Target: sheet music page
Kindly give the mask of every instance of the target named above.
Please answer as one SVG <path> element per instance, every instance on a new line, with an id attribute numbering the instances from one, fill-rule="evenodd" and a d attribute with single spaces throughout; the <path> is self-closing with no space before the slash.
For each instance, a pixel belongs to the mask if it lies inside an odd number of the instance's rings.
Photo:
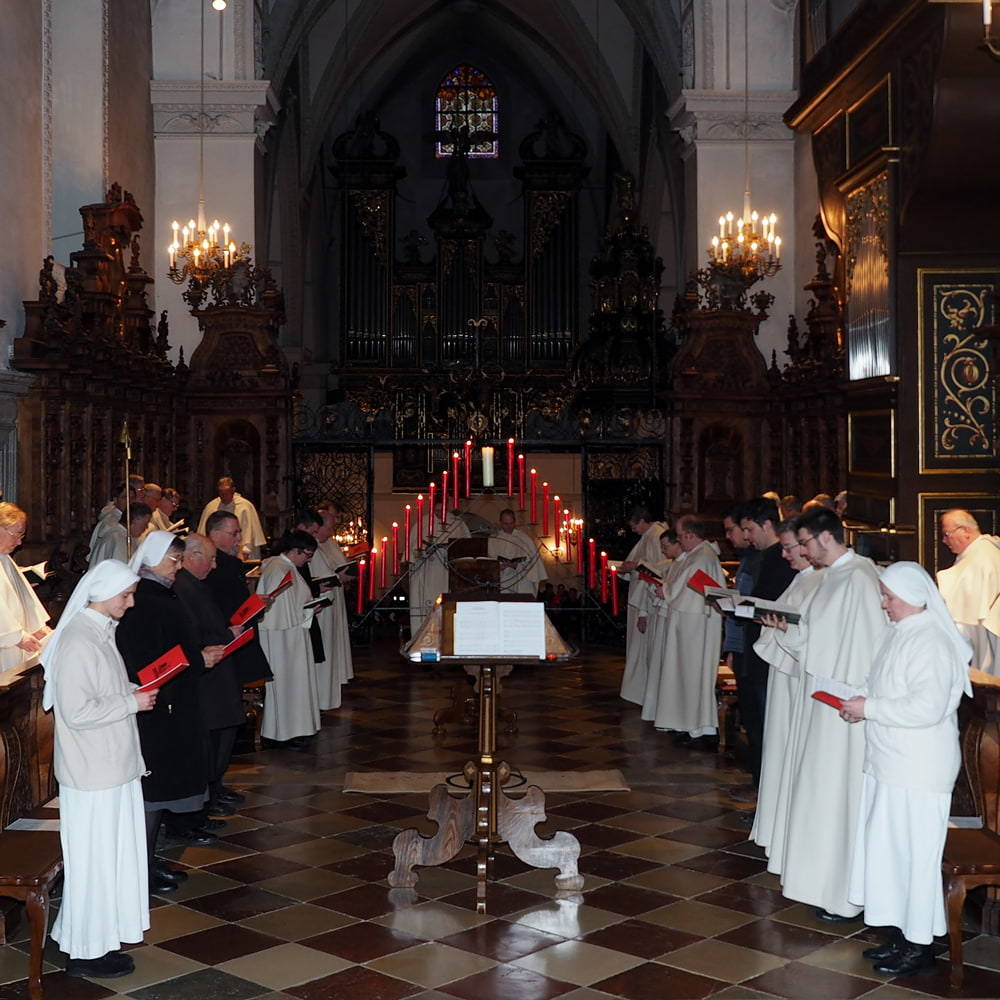
<path id="1" fill-rule="evenodd" d="M 519 602 L 498 604 L 500 621 L 500 648 L 505 655 L 545 658 L 545 627 L 544 604 L 536 602 Z"/>
<path id="2" fill-rule="evenodd" d="M 825 691 L 844 700 L 863 694 L 862 689 L 852 687 L 840 681 L 834 679 L 811 674 L 807 674 L 810 696 L 817 691 Z"/>
<path id="3" fill-rule="evenodd" d="M 470 656 L 499 655 L 501 651 L 501 642 L 498 611 L 499 602 L 489 601 L 457 602 L 454 619 L 454 656 Z"/>

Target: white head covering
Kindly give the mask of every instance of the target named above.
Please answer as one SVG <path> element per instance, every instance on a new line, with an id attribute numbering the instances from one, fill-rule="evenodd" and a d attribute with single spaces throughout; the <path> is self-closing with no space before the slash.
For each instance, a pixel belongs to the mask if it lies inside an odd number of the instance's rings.
<path id="1" fill-rule="evenodd" d="M 897 562 L 889 565 L 881 574 L 881 582 L 885 588 L 910 605 L 924 607 L 946 633 L 951 642 L 957 659 L 964 671 L 969 665 L 973 651 L 970 643 L 962 636 L 954 622 L 934 581 L 920 565 L 914 562 Z M 966 680 L 967 694 L 971 691 Z"/>
<path id="2" fill-rule="evenodd" d="M 144 566 L 156 566 L 163 560 L 171 544 L 177 536 L 168 531 L 159 530 L 150 532 L 145 538 L 133 554 L 129 562 L 129 566 L 136 574 Z"/>
<path id="3" fill-rule="evenodd" d="M 123 563 L 114 559 L 106 559 L 82 576 L 64 608 L 57 626 L 49 638 L 42 655 L 46 683 L 43 696 L 43 708 L 49 710 L 54 702 L 54 688 L 59 669 L 58 652 L 65 629 L 78 613 L 92 603 L 107 600 L 121 593 L 137 581 L 138 577 Z"/>

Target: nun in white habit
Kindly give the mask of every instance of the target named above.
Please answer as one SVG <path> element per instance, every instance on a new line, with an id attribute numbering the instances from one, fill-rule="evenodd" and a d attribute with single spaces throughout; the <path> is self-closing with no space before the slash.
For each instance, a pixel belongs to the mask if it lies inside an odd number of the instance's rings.
<path id="1" fill-rule="evenodd" d="M 864 721 L 866 742 L 862 796 L 848 896 L 850 902 L 865 909 L 866 923 L 895 929 L 886 944 L 864 952 L 879 972 L 900 976 L 933 970 L 932 940 L 947 931 L 940 866 L 946 836 L 952 789 L 960 767 L 957 709 L 963 693 L 971 694 L 968 671 L 972 648 L 960 634 L 930 576 L 917 563 L 903 562 L 890 565 L 881 576 L 882 606 L 893 625 L 873 663 L 864 695 L 845 700 L 840 715 L 848 724 Z"/>
<path id="2" fill-rule="evenodd" d="M 60 833 L 64 863 L 63 898 L 50 935 L 69 956 L 66 975 L 108 979 L 126 975 L 135 969 L 133 959 L 119 950 L 121 943 L 140 943 L 149 925 L 146 842 L 141 777 L 144 771 L 135 714 L 153 707 L 157 692 L 139 692 L 129 680 L 114 638 L 118 620 L 132 604 L 138 576 L 120 561 L 106 560 L 85 574 L 78 583 L 42 656 L 45 673 L 44 708 L 54 710 L 54 771 L 60 787 Z"/>

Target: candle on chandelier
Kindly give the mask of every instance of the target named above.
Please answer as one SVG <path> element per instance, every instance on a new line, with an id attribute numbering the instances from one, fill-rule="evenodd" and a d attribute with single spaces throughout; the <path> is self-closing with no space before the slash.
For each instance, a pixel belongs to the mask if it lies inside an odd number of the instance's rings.
<path id="1" fill-rule="evenodd" d="M 617 567 L 611 567 L 610 572 L 610 582 L 612 609 L 612 615 L 617 616 L 620 610 L 619 603 L 618 580 L 618 572 Z"/>
<path id="2" fill-rule="evenodd" d="M 577 568 L 578 575 L 582 578 L 584 574 L 584 557 L 583 534 L 583 523 L 582 519 L 577 519 L 576 524 Z"/>
<path id="3" fill-rule="evenodd" d="M 399 524 L 395 520 L 392 524 L 393 553 L 392 554 L 392 571 L 394 576 L 398 576 L 400 565 L 399 534 Z"/>
<path id="4" fill-rule="evenodd" d="M 494 448 L 491 446 L 483 446 L 481 450 L 483 475 L 483 488 L 493 488 L 495 484 L 494 463 Z"/>
<path id="5" fill-rule="evenodd" d="M 376 576 L 378 561 L 378 552 L 377 548 L 372 548 L 369 557 L 369 575 L 368 600 L 371 601 L 375 599 L 376 585 Z"/>
<path id="6" fill-rule="evenodd" d="M 606 551 L 601 551 L 600 556 L 600 572 L 601 602 L 606 603 L 608 599 L 608 585 L 609 581 L 608 566 L 608 559 Z"/>
<path id="7" fill-rule="evenodd" d="M 507 497 L 513 497 L 514 472 L 514 452 L 515 438 L 509 438 L 507 442 Z"/>
<path id="8" fill-rule="evenodd" d="M 356 597 L 356 611 L 359 616 L 363 613 L 365 594 L 365 587 L 366 581 L 365 577 L 366 567 L 366 559 L 361 559 L 358 563 L 357 592 Z"/>
<path id="9" fill-rule="evenodd" d="M 417 536 L 416 543 L 416 549 L 421 549 L 423 545 L 423 517 L 424 497 L 420 493 L 417 498 L 416 517 L 416 532 Z"/>
<path id="10" fill-rule="evenodd" d="M 472 440 L 466 440 L 464 447 L 464 496 L 468 499 L 471 495 L 472 449 Z"/>
<path id="11" fill-rule="evenodd" d="M 588 545 L 589 566 L 588 573 L 588 586 L 591 591 L 596 590 L 597 580 L 597 568 L 596 543 L 594 538 L 588 538 Z"/>
<path id="12" fill-rule="evenodd" d="M 429 485 L 429 498 L 427 512 L 427 537 L 429 541 L 434 535 L 435 501 L 436 484 L 432 481 Z"/>
<path id="13" fill-rule="evenodd" d="M 385 589 L 387 584 L 387 571 L 389 562 L 388 543 L 388 536 L 383 536 L 381 540 L 382 544 L 382 557 L 379 566 L 379 585 L 381 589 Z"/>
<path id="14" fill-rule="evenodd" d="M 529 475 L 530 481 L 530 522 L 533 524 L 537 523 L 537 473 L 536 469 L 532 468 Z"/>
<path id="15" fill-rule="evenodd" d="M 448 470 L 443 470 L 441 476 L 441 490 L 440 517 L 440 522 L 443 528 L 447 518 L 448 488 Z"/>
<path id="16" fill-rule="evenodd" d="M 518 482 L 519 504 L 519 510 L 524 512 L 526 505 L 525 476 L 525 457 L 522 453 L 517 456 L 518 466 Z"/>
<path id="17" fill-rule="evenodd" d="M 568 563 L 572 561 L 571 546 L 573 538 L 572 525 L 570 514 L 571 513 L 568 509 L 564 509 L 563 531 L 565 542 L 565 561 Z"/>
<path id="18" fill-rule="evenodd" d="M 555 549 L 557 557 L 560 544 L 561 533 L 559 516 L 560 502 L 560 498 L 557 494 L 552 497 L 552 528 L 555 539 Z"/>
<path id="19" fill-rule="evenodd" d="M 458 451 L 452 452 L 452 467 L 451 471 L 452 477 L 453 500 L 452 509 L 458 508 L 459 504 L 460 474 L 460 456 Z"/>
<path id="20" fill-rule="evenodd" d="M 549 511 L 550 487 L 548 482 L 542 482 L 542 537 L 547 537 L 549 533 L 548 527 L 549 523 Z"/>

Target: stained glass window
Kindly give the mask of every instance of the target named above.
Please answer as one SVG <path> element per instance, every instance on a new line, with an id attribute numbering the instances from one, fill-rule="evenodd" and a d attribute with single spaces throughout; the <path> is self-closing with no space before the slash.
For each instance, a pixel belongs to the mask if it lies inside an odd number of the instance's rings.
<path id="1" fill-rule="evenodd" d="M 441 138 L 440 133 L 456 131 L 466 125 L 471 139 L 469 157 L 498 157 L 498 118 L 496 88 L 483 72 L 467 63 L 456 67 L 441 80 L 436 93 L 436 130 L 439 134 L 435 153 L 439 157 L 451 156 L 454 151 L 454 142 Z"/>

